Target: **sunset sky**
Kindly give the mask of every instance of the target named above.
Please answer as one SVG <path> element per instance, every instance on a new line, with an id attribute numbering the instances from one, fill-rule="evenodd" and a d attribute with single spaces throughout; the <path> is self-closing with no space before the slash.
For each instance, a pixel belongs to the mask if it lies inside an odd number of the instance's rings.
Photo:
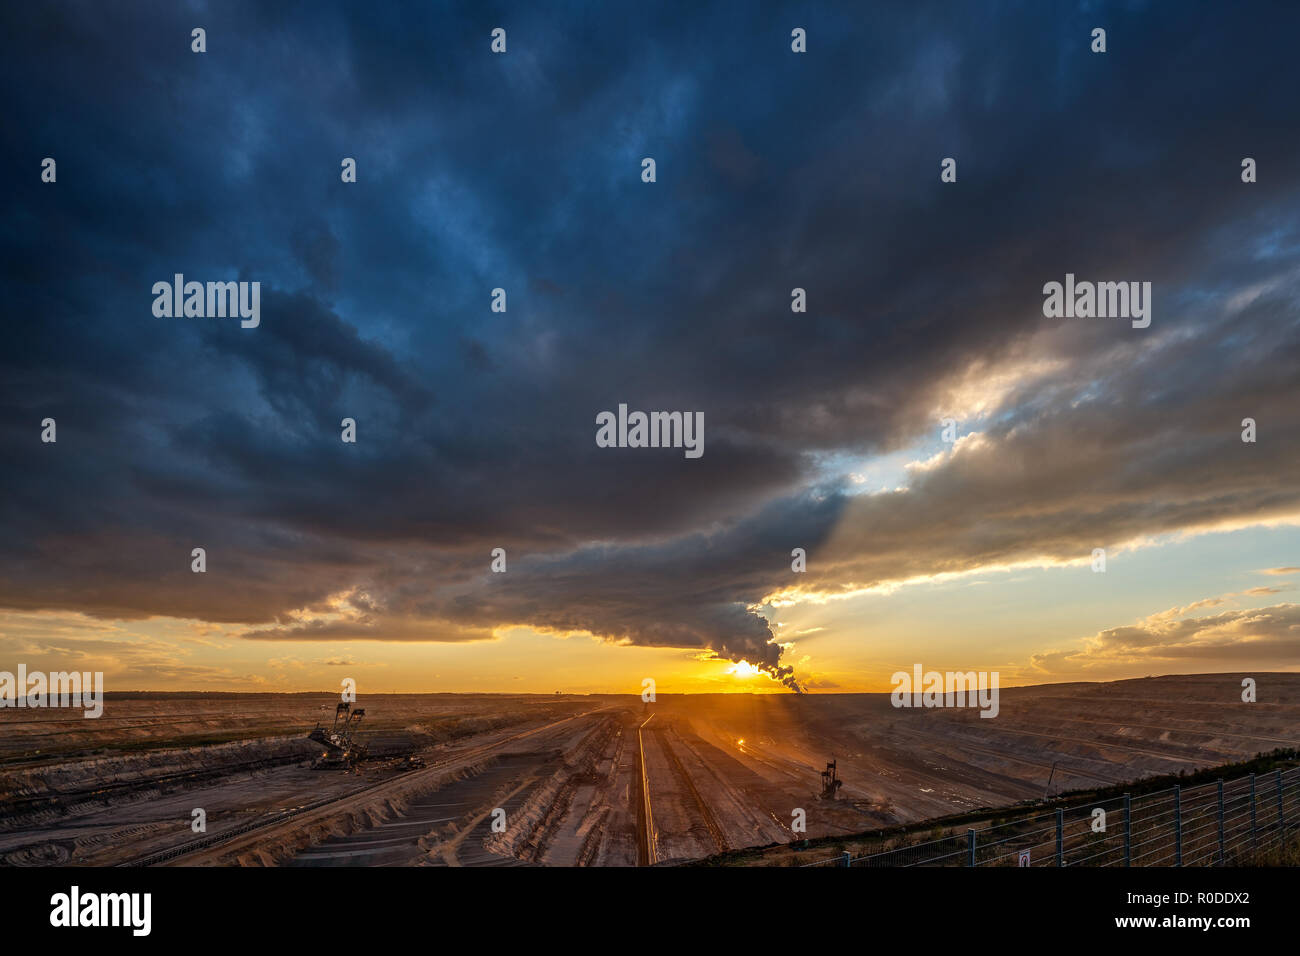
<path id="1" fill-rule="evenodd" d="M 647 676 L 664 692 L 886 690 L 896 669 L 999 670 L 1004 685 L 1177 673 L 1300 670 L 1300 133 L 1291 66 L 1300 8 L 1280 8 L 1269 23 L 1222 5 L 1175 17 L 1146 4 L 1006 4 L 997 15 L 952 4 L 908 3 L 853 21 L 814 4 L 680 3 L 607 11 L 594 4 L 385 5 L 228 3 L 6 5 L 0 75 L 13 95 L 3 124 L 5 333 L 0 370 L 0 669 L 105 671 L 107 690 L 332 690 L 350 676 L 360 691 L 638 692 Z M 596 447 L 596 415 L 618 408 L 703 412 L 705 453 Z M 178 273 L 197 281 L 261 281 L 261 321 L 153 316 L 151 286 Z M 1043 317 L 1043 288 L 1066 277 L 1152 283 L 1152 321 Z M 808 53 L 790 51 L 792 28 L 807 29 Z M 340 182 L 342 158 L 357 159 L 357 183 Z M 1105 55 L 1088 49 L 1097 26 L 1109 31 Z M 957 159 L 957 182 L 940 182 L 942 158 Z M 807 573 L 791 572 L 791 549 L 807 549 Z M 508 31 L 506 54 L 488 49 L 496 26 Z M 40 181 L 42 158 L 57 159 L 57 182 Z M 356 419 L 357 443 L 339 440 L 343 417 Z M 807 314 L 791 313 L 794 287 L 807 290 Z M 1257 160 L 1258 182 L 1242 183 L 1242 158 Z M 506 549 L 507 572 L 489 571 L 492 549 Z M 189 50 L 196 26 L 207 29 L 207 53 Z M 656 159 L 657 182 L 641 182 L 642 158 Z M 207 573 L 190 571 L 194 547 L 206 549 Z M 40 441 L 44 418 L 57 420 L 57 443 Z M 1093 548 L 1106 549 L 1106 573 L 1091 570 Z"/>

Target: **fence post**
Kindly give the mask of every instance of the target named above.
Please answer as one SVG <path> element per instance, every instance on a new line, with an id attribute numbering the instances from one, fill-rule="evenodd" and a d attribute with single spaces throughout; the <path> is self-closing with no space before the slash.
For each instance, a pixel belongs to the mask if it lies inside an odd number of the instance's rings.
<path id="1" fill-rule="evenodd" d="M 1056 859 L 1058 867 L 1064 867 L 1063 840 L 1063 808 L 1057 808 L 1056 813 Z"/>
<path id="2" fill-rule="evenodd" d="M 851 864 L 851 855 L 848 851 L 844 851 L 842 855 L 841 860 L 841 865 L 844 867 L 849 867 Z"/>
<path id="3" fill-rule="evenodd" d="M 1129 793 L 1124 793 L 1124 865 L 1127 867 L 1131 866 L 1131 797 Z"/>
<path id="4" fill-rule="evenodd" d="M 1226 860 L 1225 843 L 1225 833 L 1224 826 L 1225 822 L 1224 805 L 1224 781 L 1220 778 L 1217 782 L 1218 816 L 1219 860 L 1220 865 L 1224 865 Z"/>
<path id="5" fill-rule="evenodd" d="M 1257 805 L 1256 774 L 1252 772 L 1250 775 L 1251 813 L 1251 826 L 1252 848 L 1256 848 L 1258 843 L 1257 836 Z"/>
<path id="6" fill-rule="evenodd" d="M 1285 821 L 1283 806 L 1283 796 L 1282 773 L 1281 769 L 1276 769 L 1275 775 L 1277 798 L 1277 810 L 1279 831 L 1281 838 L 1282 844 L 1284 847 L 1286 842 Z"/>
<path id="7" fill-rule="evenodd" d="M 1182 826 L 1181 803 L 1181 789 L 1179 785 L 1174 785 L 1174 816 L 1175 838 L 1175 866 L 1182 866 Z"/>
<path id="8" fill-rule="evenodd" d="M 976 832 L 974 828 L 968 828 L 968 867 L 975 867 L 976 849 Z"/>

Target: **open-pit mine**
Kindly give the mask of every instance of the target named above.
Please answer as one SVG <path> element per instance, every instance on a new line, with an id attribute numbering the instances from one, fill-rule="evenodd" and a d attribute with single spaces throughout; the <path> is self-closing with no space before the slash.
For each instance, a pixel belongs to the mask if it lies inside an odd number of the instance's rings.
<path id="1" fill-rule="evenodd" d="M 1300 674 L 1256 674 L 1258 700 L 1242 702 L 1241 675 L 1218 674 L 1002 689 L 997 719 L 981 719 L 978 708 L 899 709 L 887 694 L 660 695 L 654 703 L 630 695 L 369 695 L 345 707 L 328 694 L 107 694 L 101 719 L 61 709 L 0 710 L 0 866 L 638 866 L 698 860 L 724 851 L 854 833 L 1225 763 L 1300 743 Z"/>

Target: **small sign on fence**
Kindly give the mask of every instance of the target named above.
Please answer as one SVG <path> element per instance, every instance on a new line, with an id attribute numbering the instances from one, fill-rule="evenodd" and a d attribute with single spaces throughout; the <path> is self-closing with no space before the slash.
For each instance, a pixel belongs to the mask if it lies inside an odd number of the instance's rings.
<path id="1" fill-rule="evenodd" d="M 1019 867 L 1030 867 L 1030 850 L 1023 850 L 1019 852 L 1018 863 Z"/>

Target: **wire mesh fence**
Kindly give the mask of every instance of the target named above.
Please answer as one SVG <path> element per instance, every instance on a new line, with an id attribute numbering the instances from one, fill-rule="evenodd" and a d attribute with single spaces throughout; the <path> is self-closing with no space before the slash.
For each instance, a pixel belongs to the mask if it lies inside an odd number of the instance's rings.
<path id="1" fill-rule="evenodd" d="M 1124 795 L 1067 807 L 1004 813 L 976 828 L 930 831 L 928 839 L 901 843 L 858 857 L 845 853 L 804 866 L 910 867 L 915 866 L 1210 866 L 1229 865 L 1282 847 L 1300 831 L 1300 767 L 1185 787 L 1178 786 L 1137 796 Z"/>

